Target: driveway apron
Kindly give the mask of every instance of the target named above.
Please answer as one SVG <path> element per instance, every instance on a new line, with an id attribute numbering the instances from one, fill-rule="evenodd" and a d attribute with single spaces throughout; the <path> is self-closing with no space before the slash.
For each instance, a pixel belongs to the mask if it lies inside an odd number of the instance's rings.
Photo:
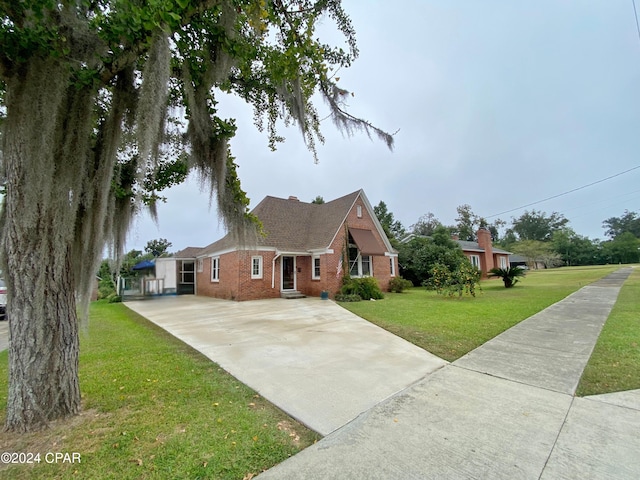
<path id="1" fill-rule="evenodd" d="M 235 302 L 195 296 L 175 296 L 125 303 L 132 309 L 199 351 L 293 417 L 321 434 L 326 435 L 349 422 L 360 414 L 447 364 L 447 362 L 341 308 L 331 301 L 312 298 L 291 300 L 273 299 L 243 302 Z"/>
<path id="2" fill-rule="evenodd" d="M 632 270 L 623 269 L 603 280 L 590 285 L 523 322 L 453 363 L 435 372 L 401 393 L 381 403 L 294 457 L 260 475 L 259 479 L 319 479 L 334 478 L 357 479 L 636 479 L 640 478 L 640 391 L 579 398 L 573 396 L 578 381 L 623 283 Z"/>

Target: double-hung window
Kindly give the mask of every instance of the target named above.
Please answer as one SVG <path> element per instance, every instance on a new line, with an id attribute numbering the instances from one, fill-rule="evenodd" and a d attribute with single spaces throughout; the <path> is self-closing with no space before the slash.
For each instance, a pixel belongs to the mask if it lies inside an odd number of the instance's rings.
<path id="1" fill-rule="evenodd" d="M 251 263 L 251 279 L 259 279 L 263 278 L 263 256 L 253 256 Z"/>
<path id="2" fill-rule="evenodd" d="M 480 263 L 480 259 L 479 255 L 471 255 L 470 254 L 469 259 L 472 265 L 473 266 L 478 269 L 480 269 L 481 268 Z"/>
<path id="3" fill-rule="evenodd" d="M 220 257 L 212 257 L 211 260 L 211 281 L 214 282 L 219 282 L 220 276 Z"/>
<path id="4" fill-rule="evenodd" d="M 313 256 L 312 259 L 313 264 L 312 279 L 316 279 L 314 280 L 320 279 L 321 272 L 320 267 L 320 257 L 318 256 Z"/>

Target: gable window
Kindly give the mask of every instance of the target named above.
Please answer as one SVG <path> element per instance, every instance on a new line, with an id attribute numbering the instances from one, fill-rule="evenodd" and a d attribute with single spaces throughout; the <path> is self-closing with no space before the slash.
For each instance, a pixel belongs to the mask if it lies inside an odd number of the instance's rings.
<path id="1" fill-rule="evenodd" d="M 475 268 L 480 269 L 480 259 L 479 255 L 471 255 L 470 254 L 469 259 L 471 263 Z"/>
<path id="2" fill-rule="evenodd" d="M 211 281 L 214 282 L 219 282 L 220 264 L 220 257 L 212 257 L 211 260 Z"/>
<path id="3" fill-rule="evenodd" d="M 313 256 L 312 258 L 313 264 L 313 268 L 312 279 L 320 279 L 320 272 L 321 274 L 320 266 L 320 257 L 318 256 Z"/>
<path id="4" fill-rule="evenodd" d="M 360 218 L 362 218 L 362 207 L 361 205 L 357 205 L 356 208 L 357 217 Z"/>
<path id="5" fill-rule="evenodd" d="M 251 277 L 253 279 L 259 279 L 263 278 L 263 256 L 252 256 Z"/>

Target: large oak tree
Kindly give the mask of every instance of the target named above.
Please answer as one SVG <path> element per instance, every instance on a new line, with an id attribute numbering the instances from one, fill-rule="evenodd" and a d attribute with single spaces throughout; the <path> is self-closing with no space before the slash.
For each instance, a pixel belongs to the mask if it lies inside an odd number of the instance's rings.
<path id="1" fill-rule="evenodd" d="M 145 201 L 151 208 L 163 183 L 166 163 L 183 155 L 190 171 L 195 169 L 209 186 L 228 227 L 240 235 L 253 224 L 247 214 L 248 201 L 240 186 L 227 142 L 235 133 L 234 121 L 220 116 L 216 98 L 224 92 L 237 95 L 254 106 L 256 126 L 267 131 L 271 148 L 281 139 L 276 129 L 280 121 L 297 124 L 311 152 L 322 139 L 319 116 L 311 97 L 325 99 L 335 124 L 348 134 L 360 129 L 380 136 L 391 147 L 391 136 L 343 110 L 343 99 L 348 92 L 338 86 L 332 76 L 336 69 L 349 66 L 358 54 L 351 22 L 338 0 L 0 0 L 0 112 L 2 119 L 2 175 L 6 186 L 1 218 L 2 263 L 9 290 L 10 366 L 6 429 L 13 431 L 38 430 L 52 420 L 77 414 L 81 407 L 78 379 L 78 305 L 86 307 L 90 285 L 106 243 L 120 252 L 133 215 Z M 328 45 L 317 38 L 316 25 L 320 19 L 331 19 L 345 40 L 341 45 Z"/>

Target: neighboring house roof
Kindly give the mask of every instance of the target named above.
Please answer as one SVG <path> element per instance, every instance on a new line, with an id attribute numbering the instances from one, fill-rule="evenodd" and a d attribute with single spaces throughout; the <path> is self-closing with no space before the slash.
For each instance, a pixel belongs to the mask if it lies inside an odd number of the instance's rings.
<path id="1" fill-rule="evenodd" d="M 361 198 L 382 237 L 385 244 L 376 246 L 371 244 L 371 239 L 366 240 L 367 249 L 372 249 L 377 254 L 382 254 L 386 251 L 393 251 L 375 214 L 362 189 L 331 201 L 321 204 L 301 202 L 296 197 L 290 197 L 286 199 L 269 196 L 265 197 L 255 208 L 252 212 L 262 222 L 263 230 L 266 235 L 258 241 L 257 250 L 268 248 L 284 252 L 307 252 L 329 248 L 357 199 Z M 199 252 L 198 256 L 203 256 L 237 247 L 237 244 L 230 234 L 204 248 Z"/>
<path id="2" fill-rule="evenodd" d="M 478 244 L 478 242 L 471 241 L 455 240 L 460 246 L 463 251 L 472 251 L 483 252 L 486 250 Z M 492 247 L 493 254 L 500 254 L 509 255 L 512 253 L 496 247 Z"/>

